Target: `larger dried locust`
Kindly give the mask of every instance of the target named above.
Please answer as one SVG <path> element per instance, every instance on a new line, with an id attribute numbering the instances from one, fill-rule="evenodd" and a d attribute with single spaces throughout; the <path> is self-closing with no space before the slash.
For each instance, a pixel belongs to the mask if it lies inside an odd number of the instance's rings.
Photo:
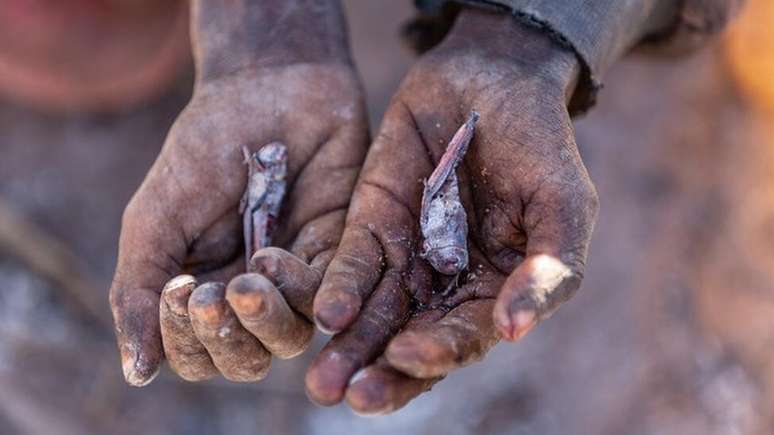
<path id="1" fill-rule="evenodd" d="M 243 215 L 243 226 L 246 260 L 248 268 L 250 260 L 254 252 L 271 244 L 271 238 L 281 207 L 286 188 L 287 162 L 288 158 L 286 146 L 279 142 L 272 142 L 260 148 L 257 152 L 251 153 L 247 147 L 243 145 L 242 150 L 248 170 L 248 178 L 246 190 L 240 203 L 240 211 Z"/>
<path id="2" fill-rule="evenodd" d="M 421 206 L 420 227 L 424 239 L 422 256 L 439 272 L 446 275 L 456 275 L 468 266 L 467 234 L 468 230 L 466 213 L 460 199 L 458 181 L 455 169 L 464 156 L 474 133 L 475 124 L 480 116 L 476 111 L 470 113 L 466 122 L 460 127 L 451 140 L 437 166 L 425 183 Z"/>

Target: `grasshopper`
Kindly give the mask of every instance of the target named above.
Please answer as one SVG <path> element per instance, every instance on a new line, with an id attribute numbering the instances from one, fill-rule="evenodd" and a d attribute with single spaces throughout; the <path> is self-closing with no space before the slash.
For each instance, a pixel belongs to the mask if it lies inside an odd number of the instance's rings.
<path id="1" fill-rule="evenodd" d="M 240 202 L 239 210 L 243 217 L 243 227 L 246 261 L 249 269 L 250 260 L 254 252 L 271 244 L 271 237 L 276 225 L 286 188 L 287 163 L 288 157 L 286 146 L 279 142 L 270 142 L 252 154 L 246 146 L 242 147 L 245 163 L 248 167 L 248 180 L 246 189 Z"/>
<path id="2" fill-rule="evenodd" d="M 439 272 L 446 275 L 456 275 L 466 268 L 468 264 L 467 234 L 468 230 L 466 213 L 460 198 L 456 168 L 465 155 L 474 133 L 475 125 L 480 115 L 473 110 L 465 122 L 454 135 L 436 168 L 425 182 L 421 205 L 420 226 L 423 237 L 423 249 L 421 255 Z"/>

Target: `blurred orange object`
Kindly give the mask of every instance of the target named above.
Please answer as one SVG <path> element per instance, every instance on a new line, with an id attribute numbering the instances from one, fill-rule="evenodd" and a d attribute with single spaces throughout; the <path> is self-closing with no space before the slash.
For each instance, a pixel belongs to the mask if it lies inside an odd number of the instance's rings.
<path id="1" fill-rule="evenodd" d="M 162 92 L 189 61 L 188 24 L 187 2 L 180 0 L 0 0 L 0 96 L 48 110 L 79 110 L 96 111 L 115 110 L 136 104 Z"/>
<path id="2" fill-rule="evenodd" d="M 729 30 L 725 43 L 725 52 L 731 72 L 744 95 L 758 108 L 768 111 L 774 111 L 774 0 L 748 0 L 747 5 Z"/>

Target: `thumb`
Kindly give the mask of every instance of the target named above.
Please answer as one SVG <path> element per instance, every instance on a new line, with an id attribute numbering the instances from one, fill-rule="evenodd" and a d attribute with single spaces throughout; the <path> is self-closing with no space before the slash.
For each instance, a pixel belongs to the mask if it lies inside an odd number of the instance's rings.
<path id="1" fill-rule="evenodd" d="M 512 341 L 521 338 L 540 321 L 548 317 L 577 291 L 584 274 L 588 248 L 599 206 L 596 191 L 586 175 L 580 178 L 581 182 L 542 189 L 533 196 L 534 202 L 527 204 L 526 216 L 527 228 L 527 245 L 526 258 L 510 275 L 503 286 L 494 309 L 494 321 L 504 338 Z"/>
<path id="2" fill-rule="evenodd" d="M 128 384 L 135 386 L 144 386 L 151 382 L 156 375 L 164 358 L 159 323 L 159 297 L 164 284 L 170 279 L 181 272 L 181 266 L 186 250 L 185 238 L 179 225 L 175 223 L 170 212 L 158 204 L 164 203 L 144 193 L 149 190 L 141 188 L 126 208 L 123 218 L 117 266 L 110 292 L 110 304 L 112 309 L 124 376 Z"/>

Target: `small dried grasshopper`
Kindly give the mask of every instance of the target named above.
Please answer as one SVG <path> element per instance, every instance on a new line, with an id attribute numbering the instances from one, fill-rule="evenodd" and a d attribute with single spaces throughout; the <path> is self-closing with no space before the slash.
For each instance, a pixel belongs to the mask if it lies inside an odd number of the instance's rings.
<path id="1" fill-rule="evenodd" d="M 245 192 L 240 202 L 239 210 L 243 217 L 243 227 L 246 261 L 249 269 L 250 260 L 254 252 L 271 244 L 271 239 L 281 207 L 286 188 L 287 162 L 288 158 L 287 149 L 284 144 L 277 142 L 271 142 L 252 154 L 246 146 L 241 147 L 248 169 L 248 180 Z"/>
<path id="2" fill-rule="evenodd" d="M 463 158 L 474 133 L 475 125 L 480 116 L 474 110 L 452 138 L 438 165 L 425 182 L 421 206 L 420 227 L 424 239 L 422 255 L 438 272 L 447 275 L 456 275 L 466 268 L 468 264 L 467 234 L 468 230 L 466 213 L 459 196 L 458 180 L 455 171 L 456 167 Z"/>

